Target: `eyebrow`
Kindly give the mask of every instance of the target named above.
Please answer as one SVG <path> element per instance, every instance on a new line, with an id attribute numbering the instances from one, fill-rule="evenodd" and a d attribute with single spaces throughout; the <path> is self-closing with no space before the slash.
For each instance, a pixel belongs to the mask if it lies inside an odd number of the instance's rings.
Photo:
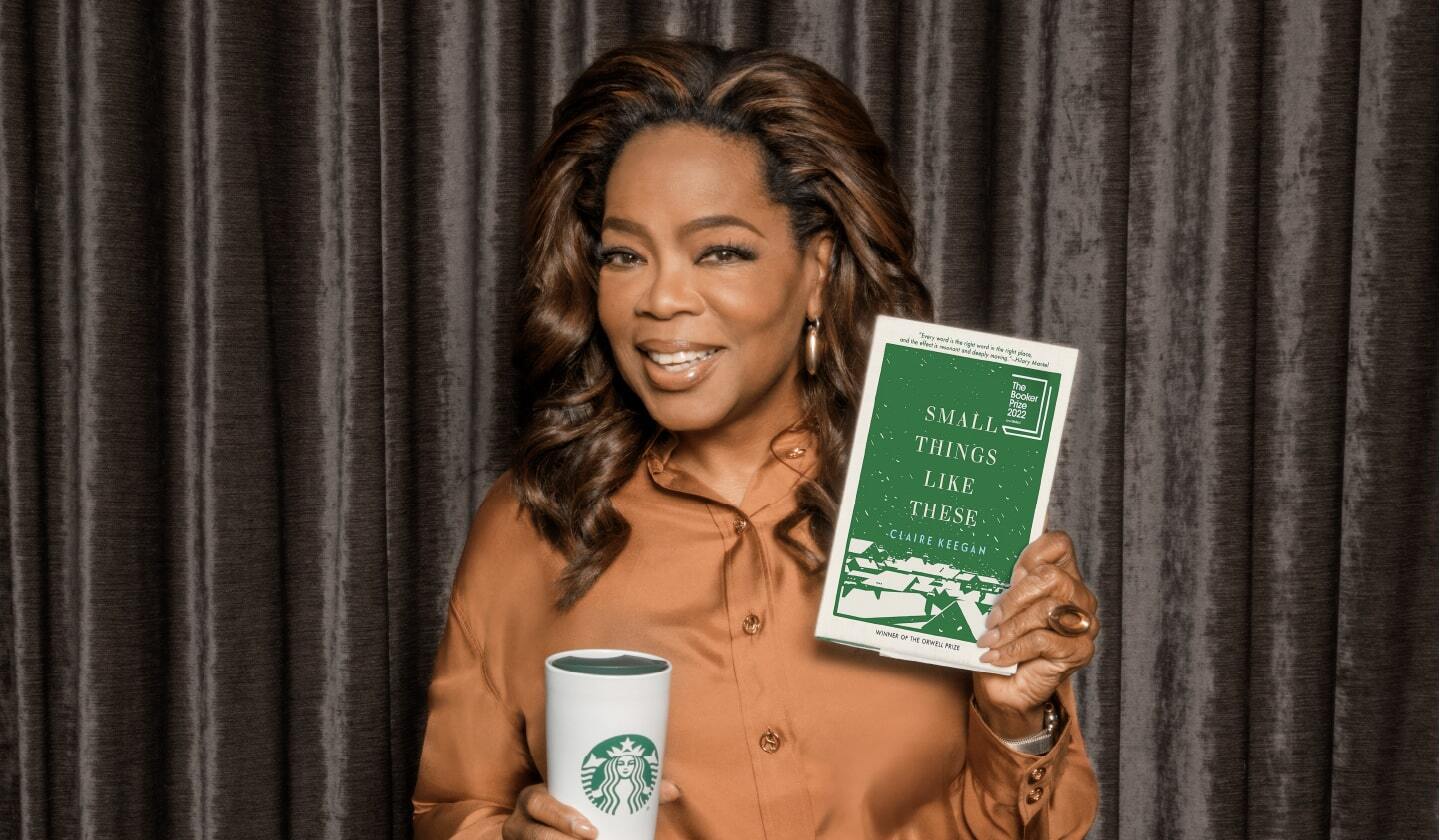
<path id="1" fill-rule="evenodd" d="M 697 218 L 681 226 L 678 231 L 681 236 L 687 236 L 698 231 L 718 227 L 735 226 L 747 229 L 764 239 L 766 238 L 762 232 L 752 224 L 737 216 L 724 214 Z M 648 233 L 642 225 L 623 217 L 606 217 L 602 225 L 602 231 L 611 229 L 648 239 Z"/>

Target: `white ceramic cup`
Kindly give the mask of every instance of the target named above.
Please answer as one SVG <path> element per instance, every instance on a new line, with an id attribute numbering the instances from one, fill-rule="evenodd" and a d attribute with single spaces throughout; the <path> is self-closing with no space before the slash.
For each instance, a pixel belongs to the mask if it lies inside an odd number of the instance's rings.
<path id="1" fill-rule="evenodd" d="M 547 785 L 554 798 L 581 811 L 598 829 L 601 840 L 653 840 L 659 807 L 659 784 L 667 730 L 671 664 L 661 657 L 630 650 L 594 648 L 563 651 L 546 657 L 546 725 Z"/>

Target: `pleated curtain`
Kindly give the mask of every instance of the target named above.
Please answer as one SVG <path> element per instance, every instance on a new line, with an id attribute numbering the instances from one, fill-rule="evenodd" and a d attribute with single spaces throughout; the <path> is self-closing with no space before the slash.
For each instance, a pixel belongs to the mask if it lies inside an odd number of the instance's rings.
<path id="1" fill-rule="evenodd" d="M 1393 838 L 1436 834 L 1437 569 L 1436 6 L 1416 0 L 1040 2 L 320 2 L 316 0 L 3 0 L 0 4 L 0 314 L 3 474 L 0 478 L 0 836 L 39 840 L 78 838 L 407 837 L 427 684 L 453 570 L 474 508 L 509 460 L 519 416 L 512 360 L 519 221 L 529 157 L 569 81 L 596 55 L 635 36 L 660 33 L 790 49 L 823 64 L 861 94 L 891 150 L 921 235 L 920 265 L 943 322 L 1078 346 L 1081 360 L 1049 520 L 1073 535 L 1105 621 L 1096 660 L 1077 677 L 1084 729 L 1102 786 L 1094 838 Z"/>

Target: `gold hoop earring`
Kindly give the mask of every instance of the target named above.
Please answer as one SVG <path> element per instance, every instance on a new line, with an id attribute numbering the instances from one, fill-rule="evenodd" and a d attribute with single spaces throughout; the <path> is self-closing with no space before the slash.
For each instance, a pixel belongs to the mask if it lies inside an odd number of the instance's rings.
<path id="1" fill-rule="evenodd" d="M 818 332 L 819 318 L 809 322 L 805 336 L 804 359 L 807 373 L 812 376 L 816 375 L 819 366 L 820 342 Z"/>

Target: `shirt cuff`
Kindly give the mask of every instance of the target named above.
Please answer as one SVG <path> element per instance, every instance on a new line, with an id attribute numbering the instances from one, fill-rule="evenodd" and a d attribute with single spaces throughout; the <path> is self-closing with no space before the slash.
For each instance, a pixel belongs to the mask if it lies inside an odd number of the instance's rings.
<path id="1" fill-rule="evenodd" d="M 1049 751 L 1041 755 L 1030 755 L 1011 749 L 985 722 L 973 697 L 970 701 L 967 744 L 967 762 L 978 786 L 1002 806 L 1016 807 L 1025 822 L 1048 804 L 1052 788 L 1058 780 L 1065 756 L 1073 739 L 1073 727 L 1077 725 L 1072 691 L 1068 683 L 1055 693 L 1061 705 L 1063 719 Z"/>

